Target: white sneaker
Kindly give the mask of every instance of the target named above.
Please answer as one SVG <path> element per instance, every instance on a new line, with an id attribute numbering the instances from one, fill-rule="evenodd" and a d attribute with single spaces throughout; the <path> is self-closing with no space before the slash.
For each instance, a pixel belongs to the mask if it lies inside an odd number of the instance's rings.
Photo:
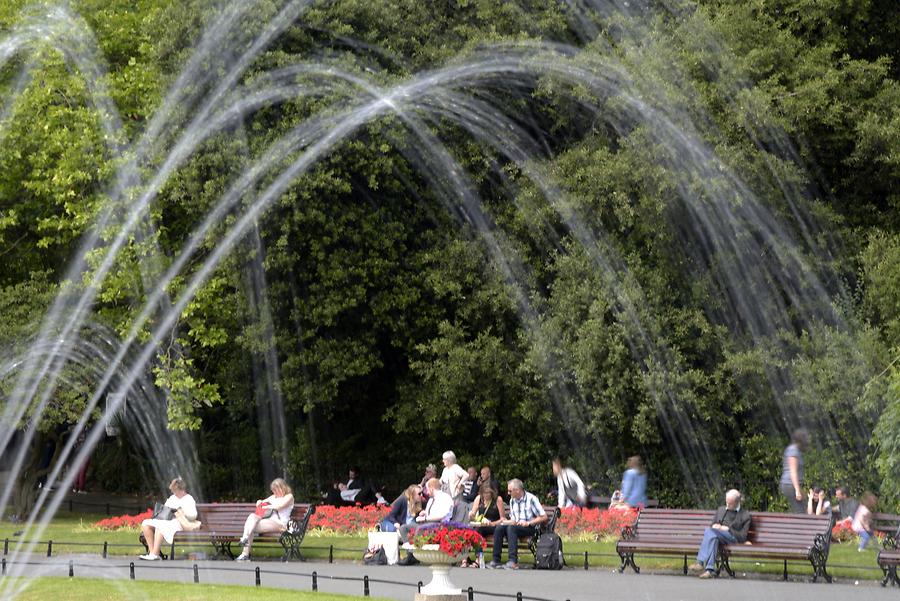
<path id="1" fill-rule="evenodd" d="M 235 558 L 235 561 L 247 561 L 251 560 L 249 555 L 245 553 L 241 553 L 238 557 Z"/>
<path id="2" fill-rule="evenodd" d="M 149 554 L 141 555 L 140 554 L 139 559 L 149 561 L 154 561 L 159 560 L 161 559 L 159 555 L 151 554 L 147 553 Z"/>

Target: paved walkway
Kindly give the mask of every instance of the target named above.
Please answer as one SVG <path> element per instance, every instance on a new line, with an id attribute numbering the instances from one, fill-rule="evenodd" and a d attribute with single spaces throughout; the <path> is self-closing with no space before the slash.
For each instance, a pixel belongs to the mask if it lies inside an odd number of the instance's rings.
<path id="1" fill-rule="evenodd" d="M 837 581 L 833 584 L 739 578 L 705 581 L 680 575 L 620 574 L 608 569 L 568 569 L 558 572 L 523 570 L 515 572 L 466 569 L 454 569 L 451 574 L 452 581 L 462 588 L 474 587 L 476 601 L 492 601 L 521 591 L 525 599 L 543 599 L 551 601 L 596 601 L 602 599 L 696 601 L 757 601 L 761 599 L 789 599 L 793 601 L 872 601 L 900 599 L 900 591 L 882 588 L 874 582 Z M 318 591 L 363 595 L 363 575 L 370 578 L 370 595 L 401 601 L 412 601 L 418 581 L 429 582 L 430 570 L 420 566 L 410 567 L 366 566 L 349 562 L 332 564 L 312 562 L 301 563 L 200 561 L 146 562 L 134 558 L 135 578 L 193 583 L 195 562 L 200 583 L 255 585 L 255 567 L 260 567 L 261 584 L 267 586 L 304 590 L 312 590 L 312 573 L 317 572 Z M 125 579 L 129 576 L 131 558 L 98 559 L 95 555 L 71 555 L 49 558 L 32 555 L 24 573 L 30 576 L 67 576 L 71 559 L 75 576 Z M 7 565 L 10 575 L 16 566 Z"/>

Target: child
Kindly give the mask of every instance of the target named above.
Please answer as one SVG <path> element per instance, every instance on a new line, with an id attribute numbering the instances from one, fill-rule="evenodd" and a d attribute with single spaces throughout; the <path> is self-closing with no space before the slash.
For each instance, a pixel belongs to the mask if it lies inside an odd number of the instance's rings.
<path id="1" fill-rule="evenodd" d="M 860 537 L 859 552 L 864 551 L 870 540 L 874 538 L 874 534 L 873 525 L 874 517 L 873 513 L 877 503 L 877 497 L 870 492 L 866 492 L 863 496 L 852 523 L 852 528 Z"/>

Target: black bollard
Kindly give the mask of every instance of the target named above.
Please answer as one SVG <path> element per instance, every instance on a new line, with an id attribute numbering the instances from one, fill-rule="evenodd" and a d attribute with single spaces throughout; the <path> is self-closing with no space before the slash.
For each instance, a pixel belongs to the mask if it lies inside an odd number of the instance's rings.
<path id="1" fill-rule="evenodd" d="M 369 577 L 365 574 L 363 580 L 364 585 L 364 589 L 363 591 L 364 597 L 369 597 L 370 593 L 369 584 Z"/>
<path id="2" fill-rule="evenodd" d="M 47 556 L 48 558 L 51 557 L 52 551 L 52 545 L 53 541 L 49 539 L 48 543 Z"/>
<path id="3" fill-rule="evenodd" d="M 258 565 L 255 569 L 255 585 L 258 587 L 262 586 L 261 585 L 261 578 L 260 569 Z"/>
<path id="4" fill-rule="evenodd" d="M 6 555 L 8 555 L 9 540 L 10 539 L 6 538 L 4 540 L 4 550 L 3 554 Z"/>
<path id="5" fill-rule="evenodd" d="M 102 558 L 106 559 L 108 556 L 108 542 L 104 541 L 103 545 Z"/>
<path id="6" fill-rule="evenodd" d="M 468 600 L 469 601 L 474 601 L 474 591 L 473 587 L 469 586 L 467 590 Z"/>
<path id="7" fill-rule="evenodd" d="M 193 564 L 193 571 L 194 583 L 199 583 L 199 575 L 198 566 L 197 564 Z"/>
<path id="8" fill-rule="evenodd" d="M 417 586 L 417 592 L 420 593 L 423 586 L 423 585 L 422 581 L 418 581 Z"/>
<path id="9" fill-rule="evenodd" d="M 331 564 L 333 563 L 333 552 L 334 548 L 333 545 L 330 545 L 329 548 L 329 556 L 328 563 Z"/>
<path id="10" fill-rule="evenodd" d="M 316 592 L 318 589 L 317 576 L 317 572 L 313 570 L 312 575 L 312 591 Z"/>
<path id="11" fill-rule="evenodd" d="M 135 580 L 135 566 L 134 562 L 130 562 L 130 564 L 129 568 L 130 572 L 129 574 L 130 580 Z"/>
<path id="12" fill-rule="evenodd" d="M 2 575 L 5 576 L 6 574 L 6 557 L 2 558 Z"/>
<path id="13" fill-rule="evenodd" d="M 589 568 L 589 555 L 587 551 L 585 551 L 584 554 L 584 570 L 588 570 Z"/>
<path id="14" fill-rule="evenodd" d="M 516 596 L 517 601 L 522 601 L 523 597 L 522 592 L 518 592 L 517 591 Z"/>
<path id="15" fill-rule="evenodd" d="M 74 569 L 73 560 L 69 560 L 68 564 L 69 572 L 68 574 L 70 578 L 74 577 Z"/>

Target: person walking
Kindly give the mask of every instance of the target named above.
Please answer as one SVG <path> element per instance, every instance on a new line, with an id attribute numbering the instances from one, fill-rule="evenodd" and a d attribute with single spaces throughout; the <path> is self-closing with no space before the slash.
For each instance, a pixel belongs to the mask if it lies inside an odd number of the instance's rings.
<path id="1" fill-rule="evenodd" d="M 809 445 L 809 434 L 806 429 L 801 428 L 794 431 L 791 438 L 791 443 L 785 450 L 783 456 L 783 468 L 780 483 L 780 491 L 787 501 L 791 513 L 804 514 L 807 509 L 802 488 L 804 474 L 803 453 Z"/>

